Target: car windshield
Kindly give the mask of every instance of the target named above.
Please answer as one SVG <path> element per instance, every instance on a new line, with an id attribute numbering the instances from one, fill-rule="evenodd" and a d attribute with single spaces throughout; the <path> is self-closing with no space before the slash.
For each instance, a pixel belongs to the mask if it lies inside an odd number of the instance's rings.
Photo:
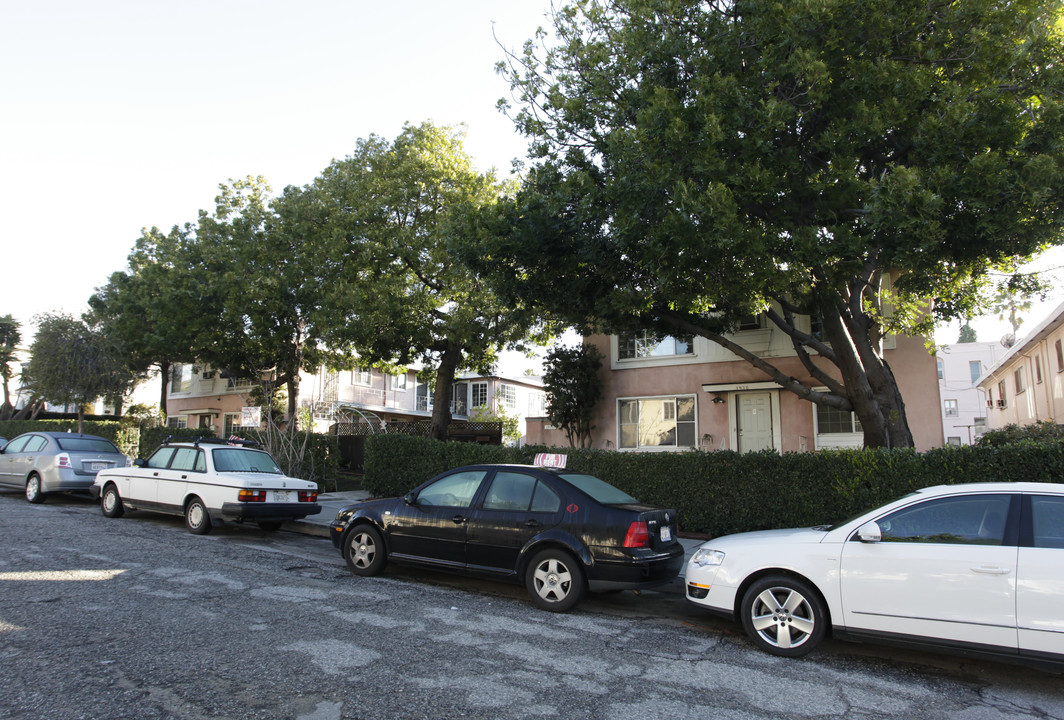
<path id="1" fill-rule="evenodd" d="M 110 442 L 101 438 L 63 437 L 56 440 L 60 449 L 75 452 L 116 453 L 120 452 L 117 447 Z"/>
<path id="2" fill-rule="evenodd" d="M 216 472 L 257 472 L 275 474 L 283 474 L 271 456 L 265 452 L 241 448 L 219 448 L 211 451 Z"/>
<path id="3" fill-rule="evenodd" d="M 581 474 L 564 473 L 559 476 L 601 504 L 608 505 L 639 504 L 638 500 L 617 488 L 593 476 Z"/>

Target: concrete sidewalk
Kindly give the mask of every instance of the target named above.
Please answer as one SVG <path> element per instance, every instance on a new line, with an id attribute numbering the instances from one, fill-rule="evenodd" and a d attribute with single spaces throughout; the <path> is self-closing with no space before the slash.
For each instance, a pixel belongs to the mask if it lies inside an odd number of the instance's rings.
<path id="1" fill-rule="evenodd" d="M 283 529 L 304 534 L 328 538 L 330 525 L 341 508 L 352 503 L 362 502 L 370 499 L 370 493 L 360 490 L 319 494 L 318 502 L 322 507 L 321 513 L 299 520 L 285 523 Z M 687 563 L 695 551 L 704 541 L 697 539 L 681 537 L 679 539 L 685 550 L 685 557 L 684 568 L 680 574 L 682 578 Z"/>

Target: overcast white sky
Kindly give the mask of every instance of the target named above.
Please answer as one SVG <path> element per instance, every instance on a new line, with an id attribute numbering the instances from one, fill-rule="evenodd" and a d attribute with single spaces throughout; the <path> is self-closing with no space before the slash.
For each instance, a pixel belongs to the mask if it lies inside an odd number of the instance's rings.
<path id="1" fill-rule="evenodd" d="M 511 160 L 524 155 L 526 144 L 494 104 L 510 91 L 493 67 L 504 55 L 494 36 L 508 48 L 518 48 L 543 24 L 549 0 L 372 0 L 185 0 L 176 4 L 138 0 L 4 0 L 0 43 L 0 315 L 12 313 L 23 325 L 27 345 L 33 316 L 42 312 L 82 313 L 89 295 L 124 263 L 142 227 L 169 227 L 195 220 L 199 208 L 211 208 L 219 183 L 249 175 L 264 175 L 275 190 L 310 182 L 332 159 L 349 155 L 358 139 L 374 133 L 392 140 L 406 122 L 468 125 L 466 147 L 482 168 L 509 172 Z M 987 320 L 977 324 L 980 340 L 996 340 L 1009 328 L 999 321 Z M 1064 296 L 1060 293 L 1030 313 L 1027 328 L 1035 326 Z M 956 342 L 953 326 L 940 332 L 940 342 Z"/>
<path id="2" fill-rule="evenodd" d="M 143 226 L 165 229 L 196 219 L 199 208 L 211 208 L 220 182 L 249 175 L 265 175 L 276 193 L 288 184 L 308 184 L 333 159 L 349 155 L 358 139 L 374 133 L 392 140 L 406 122 L 468 125 L 466 148 L 484 171 L 493 166 L 505 175 L 527 146 L 494 104 L 510 90 L 493 68 L 504 55 L 492 32 L 509 48 L 519 48 L 545 21 L 548 0 L 367 1 L 363 0 L 184 0 L 176 4 L 141 0 L 4 0 L 0 34 L 0 229 L 3 281 L 0 285 L 0 315 L 11 313 L 27 327 L 33 315 L 49 310 L 81 314 L 93 290 L 121 268 Z"/>

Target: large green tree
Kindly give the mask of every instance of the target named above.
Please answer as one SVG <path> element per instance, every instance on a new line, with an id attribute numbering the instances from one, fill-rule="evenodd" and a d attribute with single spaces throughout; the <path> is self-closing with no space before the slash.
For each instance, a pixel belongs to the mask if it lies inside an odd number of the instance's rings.
<path id="1" fill-rule="evenodd" d="M 346 319 L 323 308 L 325 294 L 332 292 L 331 284 L 337 260 L 327 255 L 329 247 L 322 244 L 320 210 L 299 190 L 289 187 L 281 197 L 271 201 L 269 186 L 261 176 L 222 184 L 213 214 L 201 210 L 190 260 L 192 273 L 218 295 L 210 327 L 201 334 L 195 346 L 196 358 L 233 375 L 256 379 L 270 397 L 281 388 L 287 392 L 286 420 L 290 423 L 296 418 L 301 370 L 315 371 L 322 364 L 334 367 L 351 363 L 345 344 L 334 329 Z M 321 342 L 325 336 L 337 342 L 327 347 Z"/>
<path id="2" fill-rule="evenodd" d="M 407 126 L 393 142 L 374 136 L 359 141 L 353 155 L 334 162 L 304 192 L 304 207 L 317 207 L 322 222 L 315 232 L 325 239 L 326 249 L 319 264 L 332 278 L 328 307 L 347 322 L 334 336 L 334 344 L 353 344 L 363 362 L 405 365 L 416 359 L 434 370 L 431 436 L 444 439 L 451 416 L 450 404 L 455 375 L 462 367 L 488 372 L 500 348 L 517 346 L 541 326 L 523 303 L 503 303 L 481 278 L 455 259 L 451 248 L 482 224 L 471 221 L 490 209 L 507 189 L 491 172 L 479 173 L 463 149 L 460 132 L 427 124 Z M 310 233 L 314 223 L 303 225 Z"/>
<path id="3" fill-rule="evenodd" d="M 513 228 L 504 241 L 481 242 L 467 257 L 496 273 L 498 290 L 516 301 L 535 301 L 581 325 L 611 330 L 648 326 L 663 333 L 698 334 L 727 348 L 785 389 L 813 402 L 857 413 L 868 446 L 912 446 L 904 404 L 882 346 L 886 332 L 928 332 L 935 320 L 971 314 L 991 268 L 1006 267 L 1060 240 L 1064 193 L 1063 59 L 1058 3 L 1041 0 L 888 0 L 795 2 L 660 0 L 577 0 L 555 11 L 555 40 L 542 33 L 499 67 L 513 84 L 517 125 L 531 140 L 532 163 L 525 190 L 496 226 Z M 790 339 L 808 377 L 802 381 L 734 340 L 739 318 L 762 312 Z M 822 319 L 816 334 L 802 315 Z"/>
<path id="4" fill-rule="evenodd" d="M 3 384 L 3 401 L 0 405 L 0 420 L 10 419 L 14 412 L 14 408 L 10 400 L 10 389 L 9 384 L 13 374 L 13 364 L 17 359 L 16 353 L 17 347 L 21 340 L 20 326 L 13 316 L 10 314 L 0 317 L 0 378 Z"/>
<path id="5" fill-rule="evenodd" d="M 145 229 L 129 255 L 127 268 L 112 274 L 105 286 L 98 288 L 89 301 L 92 321 L 100 326 L 116 347 L 119 354 L 132 370 L 146 373 L 155 366 L 162 378 L 159 408 L 166 413 L 167 386 L 172 365 L 181 362 L 187 363 L 196 361 L 194 350 L 196 339 L 215 326 L 211 308 L 221 307 L 216 292 L 212 293 L 204 278 L 193 275 L 188 258 L 189 245 L 194 239 L 193 226 L 184 225 L 164 234 L 158 228 Z"/>
<path id="6" fill-rule="evenodd" d="M 78 415 L 78 433 L 83 431 L 84 407 L 103 397 L 118 403 L 130 391 L 138 378 L 114 351 L 114 347 L 105 334 L 82 320 L 65 314 L 42 314 L 36 317 L 37 329 L 30 351 L 30 359 L 23 369 L 24 383 L 34 396 L 59 405 L 76 405 Z"/>

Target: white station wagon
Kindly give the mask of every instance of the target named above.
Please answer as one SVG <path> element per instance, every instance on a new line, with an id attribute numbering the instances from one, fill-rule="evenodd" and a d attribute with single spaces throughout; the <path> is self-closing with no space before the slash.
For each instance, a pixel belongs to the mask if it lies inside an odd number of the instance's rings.
<path id="1" fill-rule="evenodd" d="M 199 438 L 192 441 L 165 442 L 147 460 L 137 459 L 131 467 L 99 472 L 91 489 L 92 496 L 100 498 L 103 515 L 117 519 L 127 510 L 145 510 L 184 516 L 187 529 L 194 534 L 208 534 L 216 523 L 224 521 L 254 522 L 265 531 L 279 530 L 285 520 L 293 520 L 320 513 L 321 507 L 317 502 L 318 488 L 314 482 L 285 476 L 270 454 L 251 441 Z"/>
<path id="2" fill-rule="evenodd" d="M 843 523 L 830 527 L 752 532 L 717 538 L 702 545 L 691 558 L 685 574 L 688 601 L 739 621 L 755 644 L 773 654 L 796 657 L 808 653 L 829 633 L 837 638 L 936 648 L 954 652 L 1057 665 L 1064 662 L 1064 483 L 981 483 L 926 488 Z"/>

